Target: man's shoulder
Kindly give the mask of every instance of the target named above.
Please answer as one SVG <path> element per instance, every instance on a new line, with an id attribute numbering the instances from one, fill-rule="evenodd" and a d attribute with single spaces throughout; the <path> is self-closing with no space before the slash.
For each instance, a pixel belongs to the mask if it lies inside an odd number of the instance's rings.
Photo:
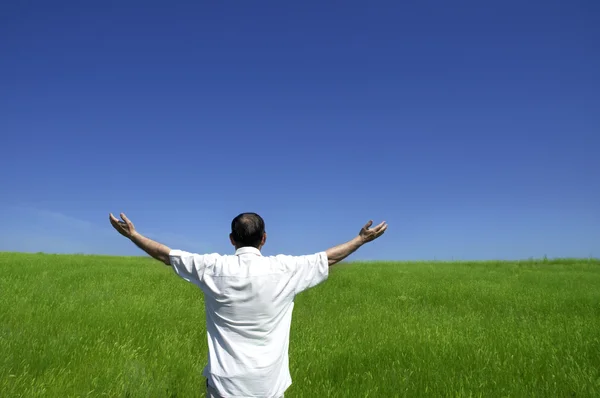
<path id="1" fill-rule="evenodd" d="M 293 268 L 309 263 L 328 262 L 327 253 L 323 251 L 309 254 L 296 255 L 290 254 L 278 254 L 267 257 L 277 262 L 285 264 L 289 267 Z"/>
<path id="2" fill-rule="evenodd" d="M 259 259 L 281 261 L 298 261 L 312 259 L 327 256 L 325 251 L 307 254 L 287 254 L 281 253 L 269 255 L 261 255 L 257 257 Z M 198 252 L 190 252 L 178 249 L 172 249 L 169 255 L 176 256 L 200 256 L 206 258 L 211 258 L 216 259 L 220 258 L 225 259 L 235 259 L 239 256 L 235 254 L 224 254 L 216 252 L 208 252 L 204 253 Z"/>
<path id="3" fill-rule="evenodd" d="M 322 251 L 320 252 L 316 252 L 305 254 L 283 254 L 283 253 L 270 256 L 270 257 L 279 259 L 292 260 L 300 260 L 304 259 L 317 257 L 321 256 L 326 255 L 326 251 Z"/>
<path id="4" fill-rule="evenodd" d="M 196 256 L 217 257 L 222 257 L 227 256 L 216 252 L 204 252 L 188 251 L 180 249 L 171 249 L 170 251 L 170 255 L 175 256 Z"/>

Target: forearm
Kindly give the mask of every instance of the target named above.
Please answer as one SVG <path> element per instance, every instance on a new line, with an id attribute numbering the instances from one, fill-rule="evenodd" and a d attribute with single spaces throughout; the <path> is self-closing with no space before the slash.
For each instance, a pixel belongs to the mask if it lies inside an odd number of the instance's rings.
<path id="1" fill-rule="evenodd" d="M 149 255 L 154 258 L 162 262 L 167 265 L 170 265 L 170 261 L 169 254 L 171 249 L 165 245 L 154 241 L 142 235 L 136 231 L 131 236 L 130 240 Z"/>
<path id="2" fill-rule="evenodd" d="M 341 261 L 354 252 L 364 244 L 363 240 L 359 235 L 357 237 L 347 242 L 331 248 L 325 251 L 327 255 L 328 261 L 330 266 Z"/>

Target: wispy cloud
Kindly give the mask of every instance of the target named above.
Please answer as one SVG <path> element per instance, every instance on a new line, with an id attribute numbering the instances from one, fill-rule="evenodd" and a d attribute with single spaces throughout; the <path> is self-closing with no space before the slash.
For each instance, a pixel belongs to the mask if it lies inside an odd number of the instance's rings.
<path id="1" fill-rule="evenodd" d="M 39 216 L 44 217 L 54 222 L 62 224 L 74 228 L 87 231 L 92 230 L 96 228 L 93 223 L 89 222 L 89 221 L 69 216 L 61 213 L 44 210 L 37 210 Z"/>
<path id="2" fill-rule="evenodd" d="M 28 206 L 7 206 L 0 210 L 9 221 L 5 224 L 6 228 L 0 227 L 0 250 L 34 252 L 39 251 L 61 253 L 113 254 L 141 254 L 138 248 L 122 237 L 111 227 L 107 217 L 104 225 L 55 211 Z M 192 251 L 206 251 L 210 250 L 211 245 L 189 236 L 166 230 L 164 231 L 139 231 L 146 236 L 175 248 Z"/>
<path id="3" fill-rule="evenodd" d="M 10 209 L 18 214 L 22 214 L 25 213 L 31 216 L 33 216 L 43 221 L 65 225 L 78 229 L 89 230 L 94 228 L 94 224 L 89 221 L 77 218 L 58 212 L 26 206 L 11 206 Z"/>

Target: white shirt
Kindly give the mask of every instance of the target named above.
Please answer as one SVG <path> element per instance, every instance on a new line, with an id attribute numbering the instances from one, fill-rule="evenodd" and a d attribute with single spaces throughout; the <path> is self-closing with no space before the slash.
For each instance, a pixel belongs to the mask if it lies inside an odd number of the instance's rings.
<path id="1" fill-rule="evenodd" d="M 289 369 L 288 346 L 294 299 L 297 294 L 326 280 L 329 272 L 328 258 L 325 252 L 302 256 L 279 255 L 264 257 L 258 249 L 251 247 L 237 249 L 234 255 L 198 254 L 177 250 L 170 251 L 170 261 L 176 273 L 185 280 L 195 284 L 204 292 L 208 346 L 208 363 L 203 372 L 208 381 L 223 397 L 280 397 L 292 383 Z"/>

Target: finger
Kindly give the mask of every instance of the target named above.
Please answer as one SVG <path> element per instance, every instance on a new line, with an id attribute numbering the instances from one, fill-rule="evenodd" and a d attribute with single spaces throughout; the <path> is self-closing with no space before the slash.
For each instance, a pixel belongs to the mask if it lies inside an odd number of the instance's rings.
<path id="1" fill-rule="evenodd" d="M 378 237 L 384 234 L 384 233 L 387 229 L 387 225 L 385 225 L 382 229 L 377 232 L 377 237 Z"/>
<path id="2" fill-rule="evenodd" d="M 381 223 L 371 229 L 371 231 L 375 234 L 379 232 L 384 226 L 385 224 L 383 223 Z"/>
<path id="3" fill-rule="evenodd" d="M 110 212 L 109 218 L 112 225 L 116 227 L 118 226 L 119 220 L 111 213 Z"/>
<path id="4" fill-rule="evenodd" d="M 109 219 L 110 218 L 111 225 L 114 227 L 117 232 L 124 236 L 128 236 L 127 235 L 124 228 L 125 224 L 121 221 L 120 221 L 115 217 L 114 217 L 111 212 Z"/>
<path id="5" fill-rule="evenodd" d="M 377 234 L 378 233 L 383 230 L 387 229 L 387 224 L 383 223 L 380 224 L 376 226 L 377 227 L 372 228 L 373 233 Z"/>
<path id="6" fill-rule="evenodd" d="M 382 228 L 386 225 L 385 221 L 383 221 L 375 227 L 373 228 L 376 230 L 378 230 Z"/>
<path id="7" fill-rule="evenodd" d="M 373 221 L 371 220 L 367 222 L 363 228 L 363 229 L 367 230 L 373 223 Z"/>
<path id="8" fill-rule="evenodd" d="M 125 221 L 125 224 L 126 222 L 128 226 L 129 224 L 130 226 L 131 222 L 124 213 L 120 213 L 121 218 Z"/>

